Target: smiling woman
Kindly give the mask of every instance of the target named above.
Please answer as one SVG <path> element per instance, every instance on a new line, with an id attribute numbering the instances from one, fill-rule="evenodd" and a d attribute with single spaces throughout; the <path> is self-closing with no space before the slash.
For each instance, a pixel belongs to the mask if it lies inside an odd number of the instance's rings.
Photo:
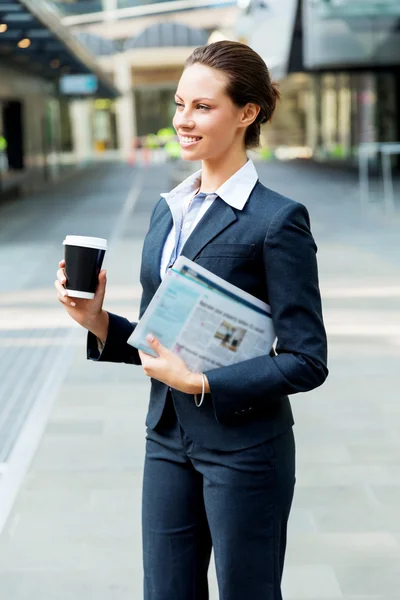
<path id="1" fill-rule="evenodd" d="M 144 314 L 165 275 L 181 254 L 269 305 L 278 341 L 274 352 L 200 373 L 189 371 L 182 354 L 164 346 L 153 334 L 147 339 L 154 353 L 152 357 L 126 343 L 137 325 L 102 308 L 106 287 L 105 272 L 100 273 L 95 299 L 72 309 L 61 285 L 64 275 L 61 269 L 56 288 L 70 315 L 88 329 L 88 359 L 141 365 L 152 384 L 147 420 L 146 453 L 143 482 L 143 520 L 144 600 L 204 600 L 209 597 L 207 575 L 212 547 L 214 552 L 220 600 L 282 600 L 281 583 L 285 554 L 287 525 L 295 483 L 295 447 L 292 427 L 294 422 L 288 395 L 312 389 L 322 384 L 327 375 L 325 330 L 322 319 L 315 246 L 306 207 L 263 186 L 246 151 L 258 145 L 261 125 L 271 119 L 279 94 L 261 57 L 243 43 L 224 41 L 197 48 L 188 60 L 175 93 L 176 109 L 173 123 L 179 137 L 183 160 L 202 162 L 202 169 L 162 196 L 154 208 L 143 248 L 140 280 L 143 288 L 140 317 Z M 205 310 L 197 328 L 214 329 L 213 319 Z"/>
<path id="2" fill-rule="evenodd" d="M 258 147 L 260 139 L 260 126 L 270 120 L 275 109 L 279 94 L 277 86 L 271 81 L 268 69 L 262 58 L 246 45 L 229 42 L 220 42 L 218 51 L 211 50 L 212 45 L 196 49 L 186 62 L 186 69 L 193 65 L 201 65 L 214 70 L 214 78 L 219 71 L 220 76 L 223 75 L 224 92 L 230 99 L 236 108 L 240 109 L 253 102 L 259 109 L 255 120 L 248 125 L 245 134 L 245 144 L 246 148 Z"/>
<path id="3" fill-rule="evenodd" d="M 248 46 L 234 42 L 224 41 L 197 48 L 188 59 L 176 93 L 176 111 L 173 123 L 178 135 L 184 160 L 205 160 L 210 167 L 213 161 L 220 161 L 222 156 L 227 166 L 226 176 L 234 173 L 243 161 L 243 150 L 259 146 L 261 125 L 271 119 L 279 96 L 277 86 L 271 82 L 268 70 L 263 60 Z M 223 181 L 213 181 L 212 187 L 216 188 Z M 208 180 L 207 167 L 201 180 Z"/>

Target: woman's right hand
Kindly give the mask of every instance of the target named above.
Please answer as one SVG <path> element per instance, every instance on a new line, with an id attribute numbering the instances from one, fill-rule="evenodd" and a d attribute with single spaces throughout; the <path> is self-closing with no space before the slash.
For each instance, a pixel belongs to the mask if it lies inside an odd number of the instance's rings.
<path id="1" fill-rule="evenodd" d="M 65 259 L 59 262 L 59 268 L 57 272 L 57 279 L 55 282 L 55 287 L 58 293 L 57 295 L 58 299 L 63 305 L 70 317 L 83 327 L 94 333 L 100 337 L 105 339 L 106 335 L 98 335 L 98 331 L 104 331 L 104 317 L 103 304 L 105 295 L 107 279 L 106 278 L 106 271 L 102 270 L 99 275 L 98 283 L 94 298 L 89 300 L 80 298 L 69 297 L 64 285 L 66 281 L 65 269 Z"/>

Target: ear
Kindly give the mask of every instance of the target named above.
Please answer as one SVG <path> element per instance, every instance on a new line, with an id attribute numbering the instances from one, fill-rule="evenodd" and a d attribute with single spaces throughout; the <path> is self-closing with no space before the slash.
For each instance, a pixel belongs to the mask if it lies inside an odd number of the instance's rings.
<path id="1" fill-rule="evenodd" d="M 240 124 L 241 127 L 247 127 L 251 125 L 256 119 L 260 111 L 260 107 L 256 104 L 252 103 L 247 103 L 243 109 Z"/>

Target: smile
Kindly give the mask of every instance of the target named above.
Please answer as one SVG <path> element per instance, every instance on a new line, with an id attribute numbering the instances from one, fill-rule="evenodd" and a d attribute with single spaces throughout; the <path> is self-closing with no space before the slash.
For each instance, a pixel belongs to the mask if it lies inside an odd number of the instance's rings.
<path id="1" fill-rule="evenodd" d="M 183 135 L 179 136 L 179 141 L 182 147 L 189 147 L 194 145 L 198 143 L 202 139 L 201 137 L 193 136 L 181 136 Z"/>

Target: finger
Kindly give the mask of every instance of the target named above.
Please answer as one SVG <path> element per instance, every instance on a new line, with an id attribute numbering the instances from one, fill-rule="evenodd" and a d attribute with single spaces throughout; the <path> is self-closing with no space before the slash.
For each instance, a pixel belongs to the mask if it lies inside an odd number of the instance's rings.
<path id="1" fill-rule="evenodd" d="M 59 267 L 62 268 L 66 267 L 65 266 L 65 260 L 61 260 L 59 263 Z"/>
<path id="2" fill-rule="evenodd" d="M 147 334 L 146 339 L 150 346 L 156 351 L 159 356 L 168 352 L 167 348 L 164 347 L 159 340 L 155 338 L 152 334 Z"/>
<path id="3" fill-rule="evenodd" d="M 64 270 L 60 268 L 57 272 L 57 277 L 59 281 L 63 284 L 66 282 L 66 278 Z"/>
<path id="4" fill-rule="evenodd" d="M 68 297 L 68 293 L 67 291 L 61 284 L 57 279 L 55 282 L 55 287 L 58 293 L 58 299 L 61 303 L 70 305 L 70 306 L 74 307 L 76 306 L 76 302 Z"/>
<path id="5" fill-rule="evenodd" d="M 98 282 L 96 290 L 96 295 L 100 296 L 105 295 L 106 286 L 107 282 L 107 274 L 106 270 L 102 270 L 99 275 L 98 280 Z"/>
<path id="6" fill-rule="evenodd" d="M 57 279 L 54 283 L 56 289 L 59 295 L 63 297 L 64 298 L 66 298 L 68 294 L 66 289 L 63 286 L 59 280 Z"/>

